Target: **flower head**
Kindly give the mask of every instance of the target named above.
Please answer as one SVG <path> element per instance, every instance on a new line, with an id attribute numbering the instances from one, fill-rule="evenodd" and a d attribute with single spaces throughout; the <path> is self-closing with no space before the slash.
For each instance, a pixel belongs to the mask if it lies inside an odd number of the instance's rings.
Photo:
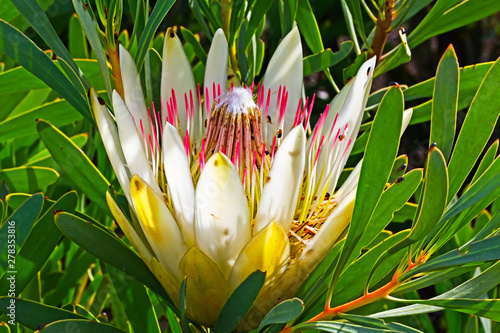
<path id="1" fill-rule="evenodd" d="M 127 237 L 174 301 L 178 303 L 181 281 L 187 280 L 187 315 L 203 325 L 214 325 L 220 310 L 232 291 L 255 270 L 266 272 L 266 282 L 255 306 L 256 312 L 264 302 L 274 304 L 293 295 L 298 286 L 341 236 L 351 219 L 359 168 L 355 169 L 339 190 L 334 193 L 338 179 L 349 155 L 358 132 L 371 83 L 375 64 L 374 57 L 363 64 L 356 77 L 347 84 L 321 115 L 310 136 L 306 137 L 315 97 L 301 101 L 302 79 L 302 50 L 298 31 L 295 27 L 282 41 L 271 60 L 261 84 L 241 87 L 233 81 L 228 85 L 228 51 L 226 39 L 221 29 L 215 34 L 206 65 L 204 87 L 196 89 L 189 62 L 178 38 L 172 29 L 167 32 L 164 45 L 161 93 L 162 105 L 146 107 L 140 84 L 139 75 L 132 58 L 124 48 L 120 46 L 120 61 L 125 96 L 113 93 L 114 120 L 105 106 L 99 103 L 96 93 L 92 91 L 92 101 L 97 124 L 111 162 L 130 205 L 132 221 L 128 221 L 109 194 L 108 201 L 112 213 Z"/>

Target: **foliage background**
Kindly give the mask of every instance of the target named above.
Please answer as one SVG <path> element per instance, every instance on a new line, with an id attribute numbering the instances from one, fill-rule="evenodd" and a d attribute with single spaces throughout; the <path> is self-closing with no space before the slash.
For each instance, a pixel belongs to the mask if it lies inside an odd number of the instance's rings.
<path id="1" fill-rule="evenodd" d="M 432 38 L 412 50 L 412 61 L 375 79 L 373 90 L 387 86 L 392 80 L 409 86 L 434 76 L 437 65 L 442 55 L 450 43 L 454 45 L 460 66 L 495 60 L 500 53 L 500 13 L 483 20 Z M 52 160 L 39 161 L 27 152 L 34 151 L 43 155 L 43 148 L 36 135 L 13 140 L 0 140 L 0 159 L 3 170 L 35 161 L 34 165 L 47 165 L 59 171 L 61 176 L 55 184 L 48 187 L 44 194 L 51 198 L 58 198 L 75 186 Z M 325 47 L 330 47 L 335 52 L 342 41 L 349 39 L 339 1 L 331 1 L 311 0 L 310 2 L 317 19 Z M 77 136 L 84 152 L 108 179 L 112 179 L 107 157 L 102 148 L 99 136 L 89 124 L 79 119 L 59 128 L 69 136 Z M 403 137 L 400 152 L 409 155 L 409 169 L 423 166 L 427 151 L 430 128 L 427 122 L 410 127 Z M 55 0 L 46 11 L 59 36 L 71 51 L 70 27 L 74 13 L 72 2 L 68 0 Z M 165 31 L 167 27 L 175 25 L 187 27 L 190 31 L 199 32 L 202 45 L 207 46 L 208 42 L 198 22 L 194 20 L 187 1 L 177 1 L 165 18 L 158 31 Z M 306 95 L 320 92 L 316 107 L 318 111 L 331 100 L 335 93 L 323 73 L 317 73 L 305 78 Z M 262 37 L 266 44 L 266 64 L 281 37 L 277 1 L 268 12 L 266 28 Z M 0 18 L 10 21 L 19 28 L 43 50 L 48 48 L 36 33 L 18 16 L 13 22 L 11 17 L 5 17 L 6 9 L 12 6 L 8 0 L 0 0 Z M 81 196 L 77 208 L 91 216 L 100 217 L 106 225 L 110 225 L 111 219 L 98 207 Z M 79 256 L 83 268 L 100 264 L 94 259 L 85 255 L 67 241 L 63 247 L 70 255 Z M 430 316 L 435 331 L 444 331 L 448 328 L 444 322 L 448 313 L 440 312 Z M 331 69 L 337 83 L 342 82 L 342 69 L 355 60 L 352 55 Z M 411 19 L 405 27 L 409 32 L 417 25 L 429 10 L 430 6 Z M 133 31 L 133 21 L 129 10 L 125 6 L 125 15 L 122 24 L 122 29 Z M 74 294 L 83 291 L 69 284 L 62 302 L 74 299 Z M 4 70 L 17 66 L 10 58 L 0 54 L 0 61 L 4 63 Z M 17 107 L 14 112 L 21 113 L 37 102 L 22 99 L 25 104 Z M 397 45 L 400 41 L 396 30 L 389 36 L 388 45 Z M 62 275 L 53 279 L 43 279 L 39 282 L 45 289 L 59 279 Z M 432 288 L 426 288 L 422 297 L 426 298 L 434 296 L 436 291 Z M 85 274 L 85 270 L 79 272 L 81 276 L 73 278 L 82 286 L 88 284 L 88 280 L 78 280 Z M 498 124 L 488 146 L 500 136 L 500 129 Z M 465 114 L 465 110 L 458 115 L 458 131 Z M 9 93 L 4 93 L 1 98 L 6 99 L 18 98 Z M 49 91 L 45 96 L 45 100 L 50 101 L 55 95 Z M 167 318 L 163 316 L 161 325 L 165 326 Z M 308 55 L 308 51 L 304 44 L 304 56 Z M 54 305 L 60 302 L 53 296 Z M 154 6 L 155 2 L 151 0 L 150 7 Z M 34 94 L 34 99 L 43 97 Z M 68 270 L 63 261 L 63 269 Z M 115 313 L 112 315 L 123 315 L 123 313 Z M 1 120 L 5 119 L 0 111 Z M 420 324 L 424 327 L 429 328 L 426 324 Z M 33 291 L 33 299 L 37 298 Z"/>

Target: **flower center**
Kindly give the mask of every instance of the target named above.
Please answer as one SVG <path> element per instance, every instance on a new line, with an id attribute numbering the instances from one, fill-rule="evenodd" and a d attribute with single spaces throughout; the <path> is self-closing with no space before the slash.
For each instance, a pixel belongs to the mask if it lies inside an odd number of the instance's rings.
<path id="1" fill-rule="evenodd" d="M 261 125 L 261 111 L 254 101 L 250 90 L 242 87 L 236 87 L 230 89 L 214 101 L 211 112 L 207 130 L 205 151 L 207 160 L 212 155 L 218 152 L 222 152 L 233 161 L 233 163 L 243 176 L 244 170 L 251 170 L 253 163 L 254 152 L 261 152 L 263 146 Z"/>

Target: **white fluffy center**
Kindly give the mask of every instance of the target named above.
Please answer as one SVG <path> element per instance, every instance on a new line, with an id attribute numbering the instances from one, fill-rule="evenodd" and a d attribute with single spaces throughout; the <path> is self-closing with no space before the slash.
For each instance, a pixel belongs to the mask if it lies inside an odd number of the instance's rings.
<path id="1" fill-rule="evenodd" d="M 242 87 L 236 87 L 229 90 L 224 94 L 220 98 L 216 105 L 216 109 L 224 106 L 227 107 L 227 112 L 231 112 L 237 114 L 248 113 L 248 110 L 258 108 L 254 101 L 250 90 Z"/>

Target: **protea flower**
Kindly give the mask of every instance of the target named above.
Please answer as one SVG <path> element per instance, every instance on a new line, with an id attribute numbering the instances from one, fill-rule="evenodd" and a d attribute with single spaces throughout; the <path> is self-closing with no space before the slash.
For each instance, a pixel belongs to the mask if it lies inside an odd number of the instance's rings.
<path id="1" fill-rule="evenodd" d="M 228 47 L 223 31 L 217 31 L 208 55 L 203 89 L 196 89 L 190 66 L 179 39 L 171 28 L 167 33 L 164 46 L 161 89 L 162 105 L 147 107 L 141 89 L 139 76 L 132 58 L 124 48 L 120 46 L 120 60 L 124 97 L 114 91 L 112 98 L 115 120 L 93 90 L 92 102 L 98 127 L 111 162 L 130 205 L 132 221 L 128 220 L 109 194 L 108 204 L 117 222 L 137 251 L 174 301 L 178 303 L 180 283 L 186 278 L 187 315 L 198 323 L 211 326 L 215 325 L 219 311 L 233 290 L 255 270 L 266 272 L 266 282 L 246 322 L 249 327 L 279 301 L 291 297 L 301 283 L 335 243 L 349 224 L 353 208 L 359 168 L 355 169 L 339 190 L 333 193 L 357 135 L 371 84 L 375 63 L 374 57 L 362 65 L 356 77 L 347 84 L 321 115 L 310 136 L 305 138 L 315 98 L 302 102 L 302 50 L 298 31 L 295 27 L 281 42 L 270 62 L 262 83 L 242 88 L 235 79 L 228 81 Z"/>

